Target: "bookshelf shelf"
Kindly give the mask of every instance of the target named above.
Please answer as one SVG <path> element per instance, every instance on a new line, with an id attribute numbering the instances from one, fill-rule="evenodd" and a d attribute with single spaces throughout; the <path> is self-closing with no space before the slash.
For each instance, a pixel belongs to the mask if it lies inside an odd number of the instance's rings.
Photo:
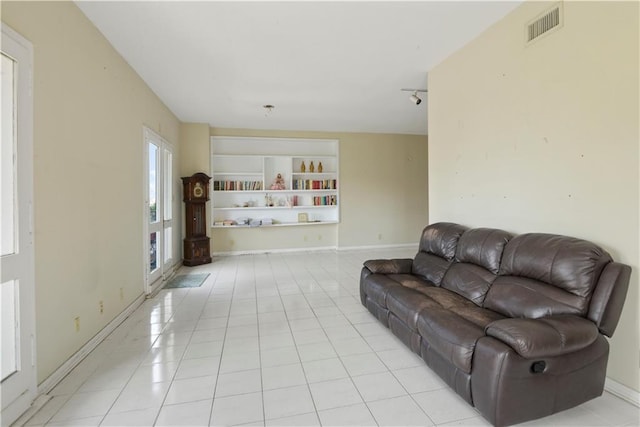
<path id="1" fill-rule="evenodd" d="M 262 227 L 309 225 L 314 224 L 335 224 L 339 222 L 338 140 L 271 138 L 230 137 L 211 137 L 212 191 L 212 227 L 217 228 L 249 228 L 249 225 L 219 225 L 223 222 L 237 221 L 241 223 L 247 219 L 268 219 L 274 223 Z M 311 222 L 298 222 L 298 213 L 305 213 Z M 310 171 L 312 161 L 314 172 Z"/>

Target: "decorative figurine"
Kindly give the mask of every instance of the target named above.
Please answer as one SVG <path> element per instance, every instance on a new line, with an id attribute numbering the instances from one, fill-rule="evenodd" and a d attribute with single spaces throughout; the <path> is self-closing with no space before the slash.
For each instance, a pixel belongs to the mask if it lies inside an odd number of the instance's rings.
<path id="1" fill-rule="evenodd" d="M 323 169 L 322 162 L 319 162 L 318 169 L 318 173 L 322 173 L 323 171 Z"/>
<path id="2" fill-rule="evenodd" d="M 284 190 L 286 189 L 284 179 L 280 173 L 278 173 L 274 182 L 269 189 L 274 190 Z"/>
<path id="3" fill-rule="evenodd" d="M 304 162 L 303 160 L 301 164 L 300 171 L 301 173 L 305 173 L 306 171 L 306 167 Z"/>
<path id="4" fill-rule="evenodd" d="M 315 170 L 314 164 L 312 160 L 310 163 L 309 169 L 312 174 Z"/>

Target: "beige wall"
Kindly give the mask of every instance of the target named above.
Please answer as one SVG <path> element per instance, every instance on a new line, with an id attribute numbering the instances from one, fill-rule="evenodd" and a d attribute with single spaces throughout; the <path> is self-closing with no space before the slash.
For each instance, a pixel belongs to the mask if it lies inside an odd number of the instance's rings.
<path id="1" fill-rule="evenodd" d="M 2 1 L 2 20 L 34 44 L 34 134 L 35 238 L 38 381 L 44 380 L 143 292 L 143 245 L 142 241 L 143 153 L 143 123 L 174 144 L 178 143 L 179 122 L 72 2 L 12 2 Z M 75 331 L 73 319 L 80 316 L 80 332 Z M 104 301 L 104 314 L 99 313 L 99 300 Z M 179 164 L 179 153 L 176 146 L 175 159 Z M 124 298 L 119 297 L 123 288 Z"/>
<path id="2" fill-rule="evenodd" d="M 469 226 L 493 226 L 516 232 L 534 231 L 560 233 L 593 240 L 608 250 L 615 259 L 631 265 L 634 271 L 621 322 L 612 340 L 608 374 L 612 379 L 639 391 L 638 271 L 639 267 L 639 206 L 638 11 L 638 2 L 564 2 L 564 27 L 528 46 L 524 45 L 524 25 L 551 4 L 528 1 L 429 73 L 429 222 L 445 220 L 459 222 Z"/>
<path id="3" fill-rule="evenodd" d="M 410 135 L 319 132 L 301 132 L 211 128 L 210 136 L 248 136 L 339 139 L 339 173 L 341 222 L 337 225 L 315 225 L 270 229 L 236 229 L 212 229 L 212 251 L 217 252 L 240 251 L 270 249 L 308 248 L 332 246 L 347 247 L 374 245 L 417 244 L 421 230 L 427 223 L 427 136 Z M 182 173 L 189 174 L 199 171 L 209 171 L 209 135 L 205 138 L 200 124 L 183 124 L 181 132 L 182 146 L 195 150 L 183 157 Z"/>

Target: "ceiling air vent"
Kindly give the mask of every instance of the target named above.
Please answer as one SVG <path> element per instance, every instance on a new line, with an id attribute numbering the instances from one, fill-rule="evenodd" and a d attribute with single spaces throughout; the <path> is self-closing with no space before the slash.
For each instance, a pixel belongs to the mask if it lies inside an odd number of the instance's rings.
<path id="1" fill-rule="evenodd" d="M 562 26 L 562 3 L 557 3 L 550 9 L 544 12 L 526 25 L 526 36 L 527 43 L 531 43 L 546 34 Z"/>

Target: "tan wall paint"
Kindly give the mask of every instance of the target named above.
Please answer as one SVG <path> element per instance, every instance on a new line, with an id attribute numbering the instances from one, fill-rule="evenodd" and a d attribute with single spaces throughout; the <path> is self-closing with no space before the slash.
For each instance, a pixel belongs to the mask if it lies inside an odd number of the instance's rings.
<path id="1" fill-rule="evenodd" d="M 607 249 L 615 259 L 631 265 L 634 271 L 621 322 L 612 340 L 608 374 L 612 379 L 639 391 L 638 270 L 639 266 L 639 130 L 638 119 L 639 31 L 637 2 L 564 2 L 564 27 L 529 46 L 524 47 L 524 25 L 553 3 L 528 2 L 429 72 L 429 142 L 430 222 L 445 220 L 476 226 L 500 227 L 515 232 L 539 231 L 571 235 L 592 240 Z"/>
<path id="2" fill-rule="evenodd" d="M 336 246 L 344 247 L 417 243 L 419 235 L 427 220 L 427 137 L 412 135 L 281 131 L 211 128 L 210 136 L 248 136 L 339 139 L 340 143 L 340 199 L 341 223 L 337 225 L 286 227 L 268 230 L 212 229 L 212 250 L 216 252 Z M 184 160 L 181 171 L 188 173 L 198 170 L 209 171 L 209 160 L 205 167 L 203 159 L 209 159 L 209 138 L 205 141 L 199 124 L 182 124 L 182 146 L 194 148 L 187 158 L 196 160 Z"/>
<path id="3" fill-rule="evenodd" d="M 2 20 L 34 44 L 34 122 L 36 305 L 38 382 L 43 381 L 143 292 L 142 198 L 143 192 L 143 123 L 176 145 L 175 160 L 179 165 L 178 144 L 179 122 L 72 2 L 12 2 L 2 1 Z M 73 319 L 80 316 L 80 332 L 75 332 Z M 104 301 L 104 314 L 99 314 L 99 300 Z M 120 299 L 120 287 L 124 289 L 124 300 Z"/>
<path id="4" fill-rule="evenodd" d="M 208 124 L 196 123 L 182 123 L 180 127 L 180 138 L 181 156 L 180 173 L 182 177 L 190 176 L 198 172 L 210 173 L 210 158 L 209 154 L 210 146 L 210 129 Z"/>

